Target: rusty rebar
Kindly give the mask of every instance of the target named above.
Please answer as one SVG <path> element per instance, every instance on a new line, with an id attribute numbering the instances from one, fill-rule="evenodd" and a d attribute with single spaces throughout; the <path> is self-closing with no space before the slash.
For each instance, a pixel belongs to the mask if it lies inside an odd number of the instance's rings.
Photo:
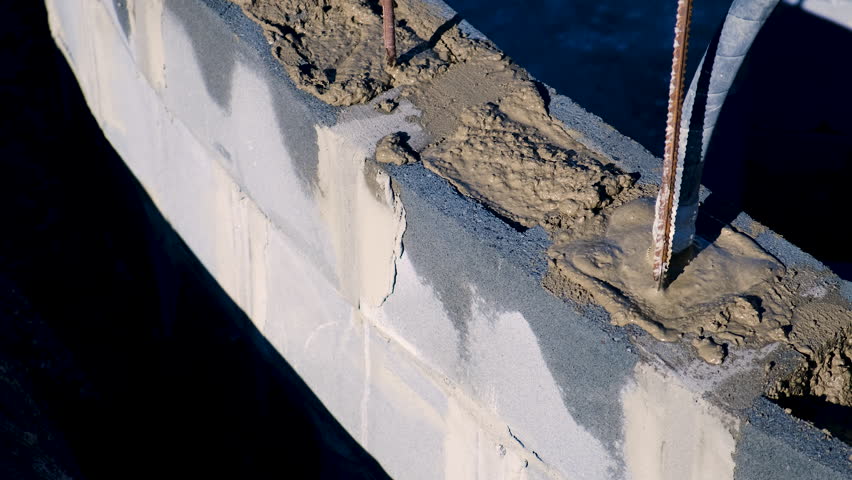
<path id="1" fill-rule="evenodd" d="M 682 110 L 690 19 L 692 11 L 692 0 L 678 0 L 673 51 L 672 71 L 670 82 L 662 181 L 657 200 L 653 230 L 653 275 L 659 289 L 663 288 L 672 254 L 672 244 L 674 233 L 674 217 L 677 201 L 676 184 Z"/>
<path id="2" fill-rule="evenodd" d="M 383 13 L 383 31 L 384 43 L 386 54 L 386 59 L 387 65 L 392 67 L 396 65 L 397 57 L 396 51 L 395 28 L 395 17 L 394 13 L 393 0 L 382 0 L 381 2 Z"/>

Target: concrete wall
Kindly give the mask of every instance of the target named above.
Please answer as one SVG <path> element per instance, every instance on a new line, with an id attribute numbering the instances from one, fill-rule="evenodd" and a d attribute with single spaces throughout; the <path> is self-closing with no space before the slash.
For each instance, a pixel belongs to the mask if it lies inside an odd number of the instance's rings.
<path id="1" fill-rule="evenodd" d="M 402 129 L 421 142 L 424 134 L 410 118 L 420 113 L 406 101 L 389 116 L 366 105 L 336 110 L 297 90 L 270 54 L 261 33 L 237 8 L 224 0 L 47 0 L 53 34 L 75 71 L 90 106 L 106 134 L 164 214 L 213 275 L 344 426 L 396 478 L 566 478 L 570 479 L 741 478 L 849 478 L 851 450 L 761 399 L 764 361 L 790 362 L 792 353 L 778 346 L 736 357 L 719 370 L 692 359 L 681 345 L 660 345 L 638 330 L 611 327 L 602 308 L 581 308 L 550 295 L 540 285 L 547 237 L 539 228 L 519 233 L 418 165 L 380 169 L 368 161 L 379 138 Z M 588 144 L 653 179 L 658 160 L 566 98 L 554 95 L 550 111 L 585 136 Z M 819 264 L 770 232 L 757 240 L 786 262 Z"/>

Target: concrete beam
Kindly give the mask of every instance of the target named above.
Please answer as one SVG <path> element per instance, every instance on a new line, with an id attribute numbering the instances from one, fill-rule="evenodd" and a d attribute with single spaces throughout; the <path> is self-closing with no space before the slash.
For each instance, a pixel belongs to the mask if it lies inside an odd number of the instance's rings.
<path id="1" fill-rule="evenodd" d="M 47 0 L 52 32 L 76 74 L 90 106 L 107 136 L 165 215 L 221 285 L 296 370 L 343 425 L 395 478 L 724 478 L 755 479 L 785 477 L 824 479 L 849 478 L 851 448 L 818 432 L 760 397 L 768 378 L 763 365 L 791 366 L 798 356 L 780 345 L 734 355 L 722 368 L 705 365 L 680 344 L 660 344 L 638 329 L 612 327 L 602 308 L 580 306 L 555 297 L 541 287 L 548 237 L 538 228 L 520 233 L 419 165 L 379 168 L 370 162 L 377 140 L 391 132 L 406 131 L 415 143 L 424 139 L 414 106 L 404 101 L 390 116 L 367 105 L 335 109 L 298 90 L 272 56 L 259 28 L 225 0 L 122 0 Z M 628 170 L 657 179 L 659 160 L 569 99 L 552 92 L 550 112 L 584 137 L 583 141 Z M 770 231 L 755 240 L 788 265 L 823 266 Z M 434 4 L 449 19 L 453 13 L 445 4 Z M 743 214 L 735 224 L 747 228 L 751 221 Z"/>

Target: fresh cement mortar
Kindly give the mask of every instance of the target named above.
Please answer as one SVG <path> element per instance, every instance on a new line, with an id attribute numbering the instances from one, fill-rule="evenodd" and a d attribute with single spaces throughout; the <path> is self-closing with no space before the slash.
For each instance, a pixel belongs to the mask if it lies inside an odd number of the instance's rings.
<path id="1" fill-rule="evenodd" d="M 812 359 L 837 332 L 852 325 L 849 305 L 836 306 L 816 300 L 805 303 L 803 292 L 826 282 L 818 278 L 802 281 L 800 273 L 777 262 L 743 234 L 724 226 L 715 241 L 696 243 L 694 259 L 682 265 L 668 288 L 660 293 L 648 279 L 650 242 L 644 225 L 652 221 L 645 202 L 633 200 L 653 193 L 653 186 L 621 169 L 602 154 L 586 148 L 575 133 L 549 115 L 549 92 L 487 41 L 467 37 L 451 20 L 432 13 L 419 2 L 398 1 L 397 14 L 402 53 L 398 67 L 387 66 L 374 39 L 380 35 L 380 12 L 373 3 L 357 1 L 238 0 L 246 14 L 262 26 L 273 51 L 298 87 L 332 104 L 349 105 L 368 101 L 395 85 L 422 111 L 422 124 L 433 140 L 420 154 L 425 165 L 452 183 L 460 192 L 484 204 L 500 216 L 527 228 L 541 224 L 555 238 L 549 254 L 553 260 L 545 286 L 558 294 L 604 305 L 617 325 L 636 324 L 664 342 L 686 338 L 707 363 L 721 364 L 732 347 L 757 347 L 784 340 Z M 837 379 L 826 382 L 838 390 L 829 396 L 840 404 L 852 407 L 852 384 Z M 382 161 L 388 148 L 379 148 L 378 160 Z M 396 151 L 401 151 L 399 137 L 394 137 Z M 393 163 L 413 161 L 406 159 L 389 159 Z"/>
<path id="2" fill-rule="evenodd" d="M 436 270 L 430 277 L 437 289 L 443 288 L 447 309 L 456 311 L 460 331 L 464 331 L 465 300 L 457 297 L 464 288 L 453 288 L 453 277 L 468 271 L 468 284 L 479 285 L 476 290 L 500 292 L 508 298 L 530 298 L 507 307 L 522 310 L 546 350 L 550 369 L 558 376 L 567 375 L 557 382 L 563 386 L 566 406 L 577 419 L 600 438 L 612 446 L 620 440 L 619 423 L 606 420 L 608 403 L 618 399 L 616 386 L 629 373 L 637 357 L 623 346 L 628 335 L 644 359 L 672 366 L 680 377 L 693 382 L 696 391 L 707 391 L 713 401 L 735 409 L 739 416 L 749 417 L 756 414 L 747 398 L 740 398 L 734 407 L 724 392 L 746 390 L 758 394 L 771 376 L 762 374 L 770 356 L 734 352 L 721 370 L 694 363 L 681 345 L 650 342 L 648 336 L 634 329 L 621 330 L 608 325 L 605 313 L 592 305 L 573 306 L 584 315 L 569 314 L 571 305 L 558 302 L 537 286 L 544 265 L 545 236 L 539 227 L 521 233 L 502 222 L 481 207 L 455 194 L 445 182 L 417 165 L 389 168 L 405 206 L 409 227 L 403 242 L 413 261 L 420 270 Z M 566 99 L 551 93 L 544 106 L 556 118 L 563 119 L 576 136 L 572 139 L 619 165 L 626 171 L 639 171 L 647 182 L 654 179 L 657 160 Z M 210 94 L 226 110 L 232 108 L 229 82 L 235 53 L 226 50 L 233 44 L 229 33 L 210 29 L 196 18 L 197 5 L 172 1 L 167 7 L 185 22 L 205 74 L 204 83 Z M 294 120 L 283 105 L 278 120 L 284 137 L 311 138 L 311 123 L 334 125 L 336 112 L 306 95 L 287 91 L 281 93 L 282 103 L 302 103 L 310 121 Z M 230 25 L 242 41 L 252 46 L 261 62 L 279 82 L 289 82 L 279 65 L 269 57 L 269 47 L 256 28 L 227 3 L 209 0 L 208 5 Z M 757 242 L 790 268 L 814 262 L 770 232 L 757 236 Z M 310 150 L 315 142 L 287 142 L 307 151 L 292 151 L 292 158 L 305 162 L 299 172 L 306 190 L 316 182 L 316 168 L 310 161 L 318 156 Z M 441 229 L 417 231 L 417 226 L 445 225 L 446 232 L 458 232 L 457 239 L 472 238 L 469 248 L 458 249 L 448 234 L 440 238 Z M 489 259 L 491 267 L 505 259 L 515 267 L 504 271 L 485 268 L 479 258 Z M 832 457 L 836 471 L 842 471 L 843 449 L 836 446 Z M 751 222 L 743 216 L 734 225 L 749 232 Z M 209 55 L 210 43 L 227 49 L 219 55 Z M 576 365 L 590 365 L 589 372 L 601 372 L 586 377 Z M 452 255 L 453 265 L 447 266 L 447 253 L 458 250 L 465 255 Z M 796 445 L 796 438 L 773 437 L 788 445 Z M 569 335 L 561 322 L 569 322 L 574 332 Z M 120 22 L 126 34 L 133 22 Z M 595 339 L 608 346 L 591 348 Z M 233 171 L 238 182 L 244 172 Z M 571 344 L 570 353 L 560 352 Z M 517 221 L 527 218 L 523 215 L 510 220 Z M 740 478 L 754 478 L 739 472 Z M 483 248 L 496 252 L 485 255 Z M 533 279 L 532 284 L 517 277 Z M 116 1 L 119 13 L 123 4 Z M 744 429 L 740 436 L 750 435 Z M 448 223 L 441 218 L 454 219 Z"/>

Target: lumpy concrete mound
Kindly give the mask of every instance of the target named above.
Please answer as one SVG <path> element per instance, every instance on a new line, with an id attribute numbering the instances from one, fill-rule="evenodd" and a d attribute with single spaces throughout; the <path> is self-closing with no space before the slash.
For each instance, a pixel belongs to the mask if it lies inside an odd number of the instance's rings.
<path id="1" fill-rule="evenodd" d="M 591 292 L 610 313 L 614 323 L 621 325 L 636 323 L 661 341 L 673 341 L 689 331 L 710 337 L 715 333 L 714 343 L 724 340 L 739 343 L 760 330 L 776 338 L 783 338 L 780 319 L 759 314 L 757 309 L 767 310 L 768 305 L 755 306 L 756 300 L 749 301 L 775 277 L 783 273 L 784 267 L 744 235 L 724 228 L 716 242 L 705 246 L 664 291 L 660 291 L 649 274 L 651 270 L 651 236 L 647 227 L 653 219 L 653 199 L 642 199 L 619 208 L 611 216 L 604 236 L 567 245 L 558 251 L 556 269 Z M 789 317 L 789 308 L 771 306 L 777 317 Z"/>
<path id="2" fill-rule="evenodd" d="M 624 199 L 636 180 L 584 146 L 548 114 L 546 103 L 533 79 L 488 42 L 468 38 L 451 22 L 446 22 L 417 2 L 398 2 L 397 10 L 400 59 L 398 67 L 386 66 L 381 40 L 381 11 L 373 3 L 336 1 L 310 2 L 291 0 L 238 0 L 247 15 L 261 25 L 276 57 L 280 60 L 298 87 L 335 106 L 367 102 L 383 91 L 397 85 L 423 112 L 423 124 L 435 141 L 421 153 L 427 167 L 450 181 L 459 191 L 488 205 L 493 211 L 524 226 L 546 225 L 560 234 L 588 221 L 593 224 L 603 209 Z M 397 164 L 411 162 L 412 155 L 400 147 L 399 139 L 387 138 L 377 147 L 377 160 Z"/>
<path id="3" fill-rule="evenodd" d="M 386 64 L 384 57 L 381 10 L 378 3 L 361 0 L 232 0 L 240 5 L 248 16 L 261 25 L 274 55 L 283 65 L 297 86 L 332 105 L 346 106 L 366 102 L 387 89 L 428 79 L 446 70 L 448 66 L 468 58 L 477 48 L 477 42 L 463 38 L 456 26 L 446 25 L 443 19 L 432 14 L 418 2 L 398 1 L 395 13 L 398 21 L 396 31 L 397 47 L 400 57 L 396 66 L 391 67 Z"/>
<path id="4" fill-rule="evenodd" d="M 569 226 L 582 222 L 594 216 L 633 185 L 634 179 L 610 164 L 605 164 L 545 115 L 541 96 L 524 90 L 500 101 L 468 109 L 461 114 L 457 131 L 423 151 L 427 168 L 446 178 L 463 193 L 482 202 L 503 216 L 527 227 L 538 225 Z M 550 131 L 535 126 L 545 121 Z"/>
<path id="5" fill-rule="evenodd" d="M 382 138 L 376 145 L 375 157 L 378 162 L 383 163 L 397 165 L 404 165 L 416 162 L 419 156 L 410 146 L 407 141 L 407 136 L 402 132 L 396 132 Z"/>
<path id="6" fill-rule="evenodd" d="M 610 216 L 605 235 L 596 238 L 575 242 L 553 249 L 555 274 L 579 284 L 610 312 L 613 323 L 621 325 L 636 324 L 659 340 L 672 341 L 687 336 L 701 358 L 716 365 L 723 361 L 727 348 L 740 347 L 758 348 L 776 341 L 789 343 L 800 352 L 811 355 L 815 352 L 811 344 L 822 344 L 834 332 L 851 322 L 848 310 L 819 301 L 810 301 L 802 295 L 803 285 L 809 285 L 817 274 L 787 269 L 747 236 L 724 226 L 712 244 L 698 237 L 691 257 L 667 288 L 660 292 L 651 278 L 651 237 L 648 227 L 653 218 L 654 208 L 652 199 L 641 199 L 619 208 Z M 819 317 L 820 331 L 813 331 L 814 318 Z"/>
<path id="7" fill-rule="evenodd" d="M 781 382 L 771 390 L 770 395 L 777 399 L 793 397 L 812 397 L 823 398 L 827 402 L 852 408 L 852 328 L 847 328 L 821 347 L 819 351 L 813 354 L 810 362 L 801 366 L 789 380 Z M 845 313 L 837 312 L 842 319 Z"/>
<path id="8" fill-rule="evenodd" d="M 800 322 L 805 328 L 825 330 L 821 336 L 831 336 L 829 340 L 821 344 L 807 355 L 807 361 L 802 363 L 790 377 L 779 382 L 770 388 L 767 395 L 781 405 L 789 408 L 791 412 L 814 423 L 818 427 L 827 429 L 847 443 L 852 444 L 852 419 L 848 414 L 848 408 L 852 407 L 852 325 L 852 319 L 848 311 L 839 305 L 828 305 L 821 308 L 804 307 L 799 310 Z M 825 326 L 835 326 L 841 324 L 841 329 L 832 335 Z"/>

